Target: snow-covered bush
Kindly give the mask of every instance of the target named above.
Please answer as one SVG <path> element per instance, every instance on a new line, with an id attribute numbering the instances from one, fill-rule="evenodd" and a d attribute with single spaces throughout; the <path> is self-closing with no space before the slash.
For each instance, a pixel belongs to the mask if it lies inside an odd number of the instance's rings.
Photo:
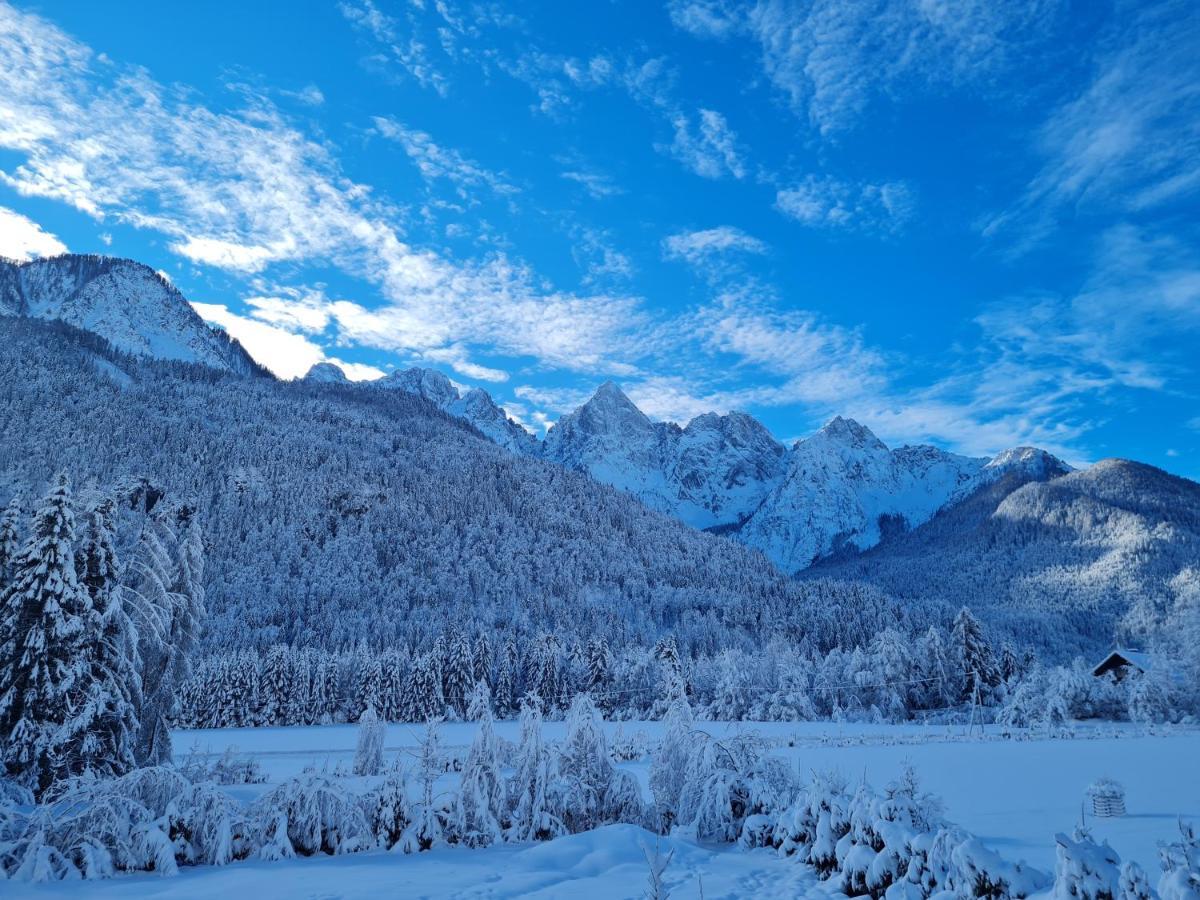
<path id="1" fill-rule="evenodd" d="M 262 770 L 260 763 L 254 757 L 241 755 L 236 746 L 229 746 L 211 766 L 207 765 L 207 756 L 194 746 L 184 758 L 178 769 L 191 782 L 212 781 L 221 785 L 261 784 L 266 782 L 267 776 Z"/>
<path id="2" fill-rule="evenodd" d="M 1136 862 L 1128 861 L 1122 866 L 1119 883 L 1119 900 L 1153 900 L 1155 895 L 1145 872 Z"/>
<path id="3" fill-rule="evenodd" d="M 407 794 L 406 780 L 398 765 L 388 771 L 380 782 L 364 793 L 359 799 L 377 846 L 390 849 L 399 843 L 405 831 L 411 823 L 411 811 Z"/>
<path id="4" fill-rule="evenodd" d="M 1028 897 L 1049 887 L 1049 879 L 1045 874 L 1022 863 L 1011 863 L 1004 860 L 995 852 L 985 847 L 978 838 L 970 837 L 954 846 L 951 852 L 952 867 L 948 887 L 961 897 L 990 898 L 994 900 L 1013 900 Z"/>
<path id="5" fill-rule="evenodd" d="M 747 817 L 760 814 L 773 815 L 793 799 L 796 785 L 790 770 L 779 757 L 768 755 L 766 746 L 758 736 L 750 734 L 736 736 L 721 742 L 697 730 L 683 779 L 678 806 L 678 828 L 698 839 L 730 842 L 738 839 L 743 823 Z"/>
<path id="6" fill-rule="evenodd" d="M 812 865 L 821 877 L 827 877 L 837 869 L 836 845 L 849 829 L 848 798 L 846 794 L 846 782 L 839 772 L 813 772 L 810 782 L 794 802 L 777 817 L 773 842 L 784 855 L 797 855 L 802 861 Z"/>
<path id="7" fill-rule="evenodd" d="M 28 814 L 8 823 L 9 836 L 0 850 L 0 864 L 16 879 L 39 881 L 73 878 L 103 878 L 121 871 L 155 871 L 166 876 L 177 872 L 176 846 L 171 838 L 168 812 L 173 802 L 191 785 L 171 768 L 157 767 L 136 770 L 120 778 L 101 780 L 83 776 L 59 782 Z"/>
<path id="8" fill-rule="evenodd" d="M 1113 900 L 1119 891 L 1120 873 L 1120 857 L 1107 843 L 1097 844 L 1083 827 L 1077 827 L 1072 837 L 1059 833 L 1054 837 L 1057 845 L 1054 890 L 1055 900 Z"/>
<path id="9" fill-rule="evenodd" d="M 1167 844 L 1159 844 L 1160 860 L 1163 872 L 1158 883 L 1158 891 L 1162 900 L 1200 900 L 1200 838 L 1193 825 L 1180 820 L 1179 824 L 1180 840 Z"/>
<path id="10" fill-rule="evenodd" d="M 327 774 L 310 770 L 279 785 L 259 798 L 253 805 L 250 815 L 255 824 L 260 846 L 259 853 L 265 859 L 279 859 L 320 854 L 339 854 L 353 852 L 372 846 L 374 842 L 373 834 L 357 797 L 348 792 L 338 780 Z"/>
<path id="11" fill-rule="evenodd" d="M 243 806 L 210 781 L 190 784 L 168 803 L 165 816 L 168 834 L 175 849 L 175 856 L 178 864 L 222 865 L 248 857 L 254 849 L 254 833 Z"/>

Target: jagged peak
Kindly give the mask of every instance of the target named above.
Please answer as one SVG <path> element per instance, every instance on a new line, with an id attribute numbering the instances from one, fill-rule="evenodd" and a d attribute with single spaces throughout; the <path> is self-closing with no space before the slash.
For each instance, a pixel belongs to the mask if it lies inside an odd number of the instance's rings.
<path id="1" fill-rule="evenodd" d="M 839 415 L 830 420 L 814 435 L 819 436 L 854 446 L 871 446 L 886 449 L 886 445 L 868 428 L 855 420 L 843 417 Z"/>
<path id="2" fill-rule="evenodd" d="M 334 363 L 326 362 L 321 362 L 313 365 L 303 377 L 304 381 L 323 383 L 348 383 L 349 380 L 342 369 Z"/>
<path id="3" fill-rule="evenodd" d="M 437 370 L 419 367 L 412 367 L 407 369 L 394 371 L 375 382 L 380 387 L 404 390 L 421 396 L 438 406 L 444 406 L 459 400 L 459 393 L 457 389 L 446 375 Z"/>
<path id="4" fill-rule="evenodd" d="M 1019 468 L 1041 477 L 1051 477 L 1068 473 L 1073 471 L 1072 467 L 1054 455 L 1040 448 L 1029 446 L 1020 446 L 1001 451 L 986 464 L 986 469 L 1006 469 Z"/>

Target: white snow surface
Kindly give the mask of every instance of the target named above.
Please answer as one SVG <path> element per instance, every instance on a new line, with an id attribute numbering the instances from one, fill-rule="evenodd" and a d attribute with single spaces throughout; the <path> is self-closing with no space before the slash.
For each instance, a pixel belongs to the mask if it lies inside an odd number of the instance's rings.
<path id="1" fill-rule="evenodd" d="M 1047 872 L 1054 871 L 1055 832 L 1070 831 L 1078 820 L 1088 786 L 1101 777 L 1112 777 L 1125 787 L 1128 814 L 1120 819 L 1087 819 L 1097 840 L 1107 839 L 1123 858 L 1137 860 L 1149 874 L 1157 871 L 1157 842 L 1174 839 L 1177 818 L 1200 819 L 1200 783 L 1190 775 L 1200 751 L 1200 730 L 1163 728 L 1152 732 L 1130 726 L 1076 726 L 1074 737 L 1006 739 L 993 727 L 967 738 L 963 726 L 698 722 L 697 727 L 719 737 L 746 731 L 759 731 L 806 777 L 813 770 L 838 769 L 853 783 L 863 777 L 879 789 L 898 775 L 904 762 L 914 765 L 923 787 L 945 800 L 947 818 L 967 829 L 1009 861 L 1023 860 Z M 641 897 L 646 866 L 639 845 L 655 837 L 630 826 L 614 826 L 535 847 L 505 847 L 481 851 L 447 849 L 417 856 L 375 854 L 278 864 L 238 863 L 223 870 L 191 869 L 169 882 L 140 876 L 98 886 L 99 893 L 119 885 L 158 896 L 214 896 L 230 890 L 268 896 L 364 896 L 383 888 L 425 897 Z M 178 756 L 195 746 L 217 756 L 231 745 L 259 761 L 268 775 L 269 784 L 228 788 L 246 801 L 307 767 L 349 769 L 356 747 L 357 725 L 179 731 L 173 735 Z M 663 845 L 678 850 L 668 874 L 679 898 L 699 897 L 696 876 L 703 876 L 705 897 L 781 897 L 825 890 L 798 865 L 767 852 L 705 847 L 674 838 Z M 420 726 L 391 724 L 385 740 L 385 762 L 399 757 L 411 768 L 421 736 Z M 653 744 L 663 733 L 660 722 L 606 722 L 607 733 Z M 442 750 L 468 747 L 475 730 L 474 723 L 447 723 L 440 728 Z M 648 797 L 648 762 L 621 763 L 638 777 Z M 500 722 L 495 726 L 502 740 L 517 740 L 517 722 Z M 549 742 L 563 738 L 565 724 L 547 721 L 543 730 Z"/>
<path id="2" fill-rule="evenodd" d="M 1135 860 L 1154 878 L 1157 871 L 1156 841 L 1174 839 L 1177 818 L 1200 820 L 1200 784 L 1191 774 L 1200 752 L 1200 730 L 1182 728 L 1147 731 L 1130 726 L 1076 726 L 1075 737 L 1006 739 L 991 727 L 968 738 L 962 726 L 699 722 L 696 726 L 718 737 L 757 730 L 806 777 L 811 770 L 840 769 L 852 783 L 864 777 L 878 789 L 898 775 L 904 762 L 914 765 L 923 787 L 945 800 L 947 818 L 967 829 L 1008 861 L 1024 860 L 1048 873 L 1054 870 L 1056 832 L 1069 832 L 1078 820 L 1088 786 L 1101 777 L 1112 777 L 1125 787 L 1128 812 L 1124 818 L 1086 820 L 1097 840 L 1108 840 L 1124 860 Z M 482 850 L 448 847 L 417 855 L 377 852 L 279 862 L 245 861 L 222 867 L 187 867 L 174 879 L 141 874 L 88 884 L 13 885 L 3 891 L 7 897 L 278 897 L 577 898 L 641 898 L 648 868 L 641 847 L 654 848 L 655 836 L 634 826 L 617 825 L 536 845 L 505 845 Z M 678 838 L 662 838 L 661 852 L 676 851 L 665 878 L 675 900 L 698 898 L 701 880 L 705 898 L 829 897 L 829 890 L 804 866 L 766 850 L 746 851 L 727 846 L 704 846 Z M 173 736 L 179 757 L 196 745 L 218 755 L 231 745 L 262 764 L 270 783 L 227 788 L 246 802 L 308 766 L 349 769 L 357 742 L 357 725 L 178 731 Z M 420 738 L 420 726 L 393 724 L 386 729 L 385 762 L 400 756 L 411 770 Z M 651 744 L 662 735 L 659 722 L 606 723 L 606 731 Z M 475 729 L 473 723 L 448 723 L 439 729 L 443 751 L 468 747 Z M 635 774 L 647 791 L 648 763 L 642 760 L 620 764 Z M 500 722 L 495 726 L 502 740 L 517 739 L 517 722 Z M 562 739 L 565 726 L 560 722 L 545 723 L 546 739 Z"/>

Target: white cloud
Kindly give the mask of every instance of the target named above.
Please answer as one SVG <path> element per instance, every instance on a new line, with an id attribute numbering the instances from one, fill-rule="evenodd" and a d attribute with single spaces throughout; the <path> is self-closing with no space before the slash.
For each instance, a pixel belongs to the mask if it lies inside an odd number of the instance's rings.
<path id="1" fill-rule="evenodd" d="M 932 85 L 967 82 L 985 85 L 1026 48 L 1045 38 L 1063 4 L 1058 0 L 1011 0 L 1002 4 L 984 0 L 921 0 L 814 0 L 800 4 L 791 0 L 759 0 L 752 4 L 737 4 L 714 0 L 670 0 L 669 9 L 673 23 L 699 37 L 725 38 L 738 33 L 756 42 L 761 48 L 763 69 L 770 80 L 821 133 L 829 136 L 853 126 L 873 101 Z"/>
<path id="2" fill-rule="evenodd" d="M 327 357 L 325 361 L 335 364 L 340 368 L 350 381 L 370 381 L 379 379 L 386 374 L 383 369 L 367 364 L 350 362 L 334 357 Z"/>
<path id="3" fill-rule="evenodd" d="M 560 173 L 562 178 L 580 184 L 594 199 L 601 199 L 625 193 L 623 189 L 617 185 L 606 175 L 599 173 L 588 171 L 571 170 Z"/>
<path id="4" fill-rule="evenodd" d="M 620 295 L 580 295 L 554 290 L 520 263 L 500 254 L 464 264 L 416 247 L 401 238 L 400 212 L 370 189 L 347 178 L 328 147 L 305 136 L 262 97 L 240 112 L 218 113 L 196 103 L 194 93 L 163 88 L 145 72 L 102 61 L 41 18 L 0 5 L 0 147 L 16 152 L 24 161 L 0 174 L 0 179 L 22 194 L 60 200 L 101 221 L 114 220 L 165 235 L 171 250 L 190 260 L 243 273 L 262 272 L 279 263 L 319 262 L 371 281 L 387 302 L 374 310 L 345 299 L 315 306 L 292 298 L 258 312 L 284 322 L 286 304 L 301 306 L 286 327 L 302 328 L 301 318 L 322 308 L 336 330 L 333 338 L 413 354 L 463 347 L 455 365 L 463 369 L 479 365 L 466 355 L 488 352 L 532 358 L 538 365 L 605 372 L 629 371 L 625 358 L 642 352 L 639 331 L 647 319 L 637 299 Z M 440 155 L 427 145 L 423 162 L 463 178 L 462 157 Z M 313 353 L 299 342 L 290 343 L 297 355 Z"/>
<path id="5" fill-rule="evenodd" d="M 28 218 L 10 209 L 0 207 L 0 256 L 21 261 L 36 257 L 51 256 L 67 252 L 67 247 L 54 235 L 43 230 L 41 226 Z"/>
<path id="6" fill-rule="evenodd" d="M 373 121 L 380 134 L 400 145 L 427 181 L 445 179 L 454 184 L 460 197 L 464 199 L 470 199 L 470 188 L 485 187 L 497 194 L 508 195 L 518 193 L 519 189 L 506 182 L 503 177 L 489 171 L 455 150 L 438 146 L 428 133 L 408 127 L 393 119 L 376 116 Z"/>
<path id="7" fill-rule="evenodd" d="M 779 190 L 776 196 L 776 209 L 809 227 L 882 231 L 897 231 L 912 217 L 915 205 L 914 191 L 902 181 L 879 184 L 845 182 L 837 179 L 810 175 L 797 185 Z"/>
<path id="8" fill-rule="evenodd" d="M 241 343 L 257 362 L 264 366 L 281 379 L 301 377 L 314 365 L 325 360 L 324 353 L 318 345 L 304 337 L 278 327 L 233 313 L 225 305 L 196 302 L 192 302 L 192 306 L 205 320 L 218 325 Z"/>
<path id="9" fill-rule="evenodd" d="M 767 254 L 767 246 L 760 240 L 733 226 L 721 226 L 711 229 L 683 232 L 668 236 L 663 242 L 664 254 L 669 258 L 680 259 L 694 265 L 700 265 L 713 256 L 731 253 L 745 253 L 759 255 Z"/>
<path id="10" fill-rule="evenodd" d="M 696 124 L 684 113 L 673 114 L 672 123 L 675 133 L 673 142 L 669 148 L 670 153 L 697 175 L 711 179 L 718 179 L 729 173 L 740 180 L 747 172 L 737 144 L 737 138 L 722 114 L 713 110 L 697 109 Z"/>
<path id="11" fill-rule="evenodd" d="M 1111 212 L 1134 214 L 1195 198 L 1200 191 L 1200 58 L 1200 21 L 1192 3 L 1167 2 L 1136 11 L 1112 44 L 1098 58 L 1092 77 L 1080 94 L 1052 111 L 1037 133 L 1036 151 L 1044 162 L 1016 203 L 988 220 L 982 230 L 987 237 L 1018 229 L 1017 250 L 1028 249 L 1066 217 Z"/>

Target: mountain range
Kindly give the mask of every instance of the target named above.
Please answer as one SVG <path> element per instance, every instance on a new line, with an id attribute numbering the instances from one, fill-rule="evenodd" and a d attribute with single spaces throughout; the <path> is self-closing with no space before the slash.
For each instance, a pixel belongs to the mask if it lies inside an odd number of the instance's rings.
<path id="1" fill-rule="evenodd" d="M 1083 651 L 1108 642 L 1117 623 L 1154 619 L 1196 587 L 1200 540 L 1200 486 L 1148 466 L 1114 459 L 1077 471 L 1045 451 L 1027 447 L 1010 448 L 989 459 L 958 455 L 930 446 L 888 447 L 859 422 L 836 417 L 813 435 L 785 447 L 755 418 L 740 412 L 700 415 L 684 426 L 651 420 L 611 381 L 538 440 L 516 422 L 481 388 L 462 389 L 438 371 L 418 368 L 396 371 L 374 382 L 349 382 L 336 365 L 321 363 L 298 386 L 341 409 L 389 409 L 388 396 L 418 397 L 417 403 L 504 450 L 522 479 L 555 469 L 580 473 L 635 497 L 641 508 L 676 519 L 721 547 L 737 541 L 759 551 L 783 572 L 823 583 L 869 583 L 909 608 L 952 608 L 965 603 L 988 613 L 990 621 L 1032 644 Z M 117 350 L 145 358 L 199 363 L 226 373 L 226 392 L 246 376 L 263 373 L 238 344 L 204 323 L 165 278 L 132 261 L 68 256 L 22 264 L 0 263 L 0 313 L 26 319 L 59 320 L 99 335 Z M 238 490 L 271 490 L 261 468 L 241 460 L 230 475 Z M 369 477 L 356 465 L 361 488 L 348 484 L 337 508 L 371 507 Z M 137 379 L 130 366 L 93 354 L 108 380 Z M 474 571 L 481 561 L 456 539 L 452 564 Z M 568 483 L 551 479 L 539 491 L 538 503 L 558 503 L 552 495 Z M 559 510 L 570 519 L 590 521 L 579 504 L 602 503 L 594 498 Z M 271 378 L 253 378 L 269 384 L 282 405 L 292 395 Z M 431 476 L 402 469 L 395 472 L 407 481 Z M 646 533 L 619 551 L 627 556 Z"/>

